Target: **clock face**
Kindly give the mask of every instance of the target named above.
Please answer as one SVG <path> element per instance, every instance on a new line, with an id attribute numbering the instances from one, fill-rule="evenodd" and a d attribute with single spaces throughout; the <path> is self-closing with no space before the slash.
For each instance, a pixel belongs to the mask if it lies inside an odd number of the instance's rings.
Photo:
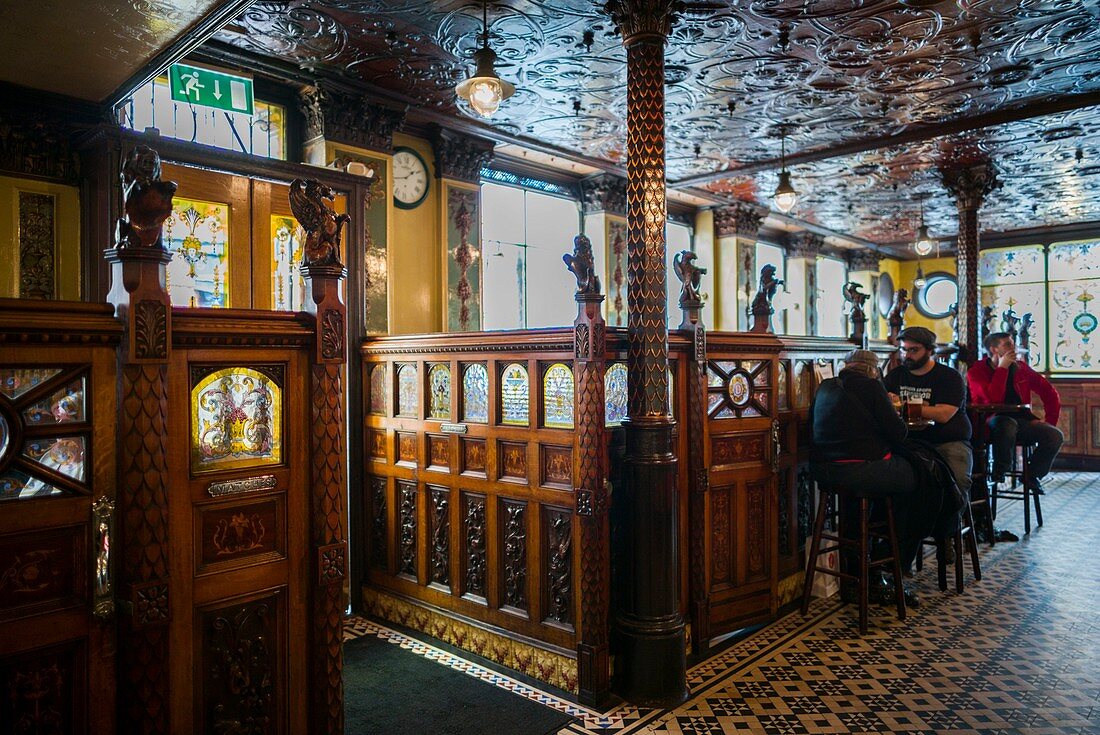
<path id="1" fill-rule="evenodd" d="M 427 195 L 429 184 L 428 170 L 425 162 L 414 150 L 404 147 L 395 149 L 393 160 L 394 192 L 395 204 L 399 207 L 410 209 L 420 204 Z"/>

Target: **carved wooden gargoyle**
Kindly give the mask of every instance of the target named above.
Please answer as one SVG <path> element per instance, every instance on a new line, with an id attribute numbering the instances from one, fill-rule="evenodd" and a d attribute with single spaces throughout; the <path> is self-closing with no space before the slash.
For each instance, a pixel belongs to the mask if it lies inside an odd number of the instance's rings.
<path id="1" fill-rule="evenodd" d="M 852 333 L 849 337 L 855 340 L 862 340 L 864 335 L 866 318 L 864 304 L 869 295 L 862 292 L 862 285 L 856 282 L 848 282 L 843 289 L 843 294 L 846 301 L 851 304 L 849 316 L 852 327 Z"/>
<path id="2" fill-rule="evenodd" d="M 707 269 L 695 265 L 694 261 L 698 258 L 696 254 L 687 250 L 683 250 L 674 257 L 674 265 L 676 274 L 682 285 L 679 303 L 683 308 L 687 304 L 700 304 L 702 300 L 699 290 L 702 275 L 707 274 Z"/>
<path id="3" fill-rule="evenodd" d="M 306 232 L 304 247 L 303 263 L 307 265 L 317 265 L 340 264 L 340 244 L 343 226 L 352 218 L 346 214 L 336 214 L 328 202 L 334 201 L 335 195 L 332 189 L 316 180 L 306 180 L 296 179 L 292 182 L 289 194 L 289 201 L 293 214 Z"/>
<path id="4" fill-rule="evenodd" d="M 601 294 L 601 285 L 599 277 L 595 272 L 593 252 L 590 240 L 584 234 L 578 234 L 574 239 L 573 254 L 564 254 L 563 259 L 569 271 L 573 273 L 577 282 L 577 295 L 595 296 Z"/>
<path id="5" fill-rule="evenodd" d="M 761 268 L 761 272 L 758 290 L 751 304 L 751 312 L 753 320 L 750 332 L 765 333 L 772 331 L 770 316 L 775 312 L 772 306 L 772 301 L 779 287 L 784 284 L 783 280 L 775 278 L 776 268 L 773 264 L 766 264 Z"/>
<path id="6" fill-rule="evenodd" d="M 162 237 L 162 225 L 171 214 L 173 197 L 177 189 L 176 182 L 161 181 L 161 162 L 157 152 L 146 146 L 140 145 L 133 148 L 123 161 L 120 177 L 122 182 L 123 201 L 122 206 L 123 217 L 117 221 L 116 246 L 121 249 L 147 247 L 163 248 Z"/>
<path id="7" fill-rule="evenodd" d="M 888 324 L 892 327 L 897 327 L 899 331 L 904 323 L 904 314 L 910 304 L 907 289 L 903 288 L 898 288 L 895 292 L 892 307 L 887 318 Z"/>

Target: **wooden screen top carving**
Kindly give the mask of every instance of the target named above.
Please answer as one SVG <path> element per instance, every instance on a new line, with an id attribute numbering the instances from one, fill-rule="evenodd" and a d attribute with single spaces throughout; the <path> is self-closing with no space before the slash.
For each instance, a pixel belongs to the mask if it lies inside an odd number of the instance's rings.
<path id="1" fill-rule="evenodd" d="M 306 232 L 303 265 L 341 265 L 340 243 L 343 228 L 351 218 L 348 214 L 336 214 L 329 203 L 334 201 L 335 193 L 331 188 L 313 179 L 306 180 L 296 179 L 291 184 L 289 195 L 290 206 L 293 213 Z"/>
<path id="2" fill-rule="evenodd" d="M 150 248 L 163 249 L 162 226 L 172 211 L 172 199 L 177 189 L 177 183 L 160 180 L 161 166 L 159 154 L 147 146 L 139 145 L 132 149 L 123 160 L 121 178 L 124 216 L 118 221 L 116 233 L 116 244 L 118 248 Z"/>

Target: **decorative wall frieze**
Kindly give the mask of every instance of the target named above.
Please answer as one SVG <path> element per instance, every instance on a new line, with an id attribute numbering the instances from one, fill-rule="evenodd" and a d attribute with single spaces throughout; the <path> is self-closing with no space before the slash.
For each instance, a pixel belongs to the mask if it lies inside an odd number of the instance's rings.
<path id="1" fill-rule="evenodd" d="M 36 108 L 24 108 L 18 109 L 9 107 L 0 111 L 0 169 L 17 175 L 33 176 L 72 183 L 78 182 L 80 172 L 79 159 L 74 150 L 71 140 L 73 129 L 68 125 Z"/>
<path id="2" fill-rule="evenodd" d="M 627 213 L 627 181 L 622 177 L 608 173 L 600 173 L 585 178 L 580 181 L 580 186 L 583 206 L 585 214 L 601 212 L 625 217 Z"/>
<path id="3" fill-rule="evenodd" d="M 820 235 L 812 232 L 804 231 L 800 231 L 791 234 L 788 239 L 786 250 L 789 258 L 815 258 L 821 254 L 824 243 L 824 238 Z"/>
<path id="4" fill-rule="evenodd" d="M 477 184 L 480 180 L 480 172 L 482 168 L 488 166 L 493 157 L 494 142 L 460 133 L 432 124 L 429 134 L 435 156 L 436 175 L 441 178 L 447 178 Z"/>
<path id="5" fill-rule="evenodd" d="M 880 272 L 881 264 L 883 257 L 879 252 L 867 249 L 850 251 L 848 255 L 848 263 L 850 271 L 861 271 Z"/>
<path id="6" fill-rule="evenodd" d="M 361 96 L 314 87 L 301 92 L 299 99 L 299 108 L 305 119 L 304 139 L 308 141 L 322 136 L 327 141 L 338 142 L 380 152 L 393 152 L 393 133 L 400 129 L 405 120 L 407 106 L 397 108 L 384 106 L 368 100 Z"/>
<path id="7" fill-rule="evenodd" d="M 715 237 L 720 238 L 737 236 L 751 239 L 757 236 L 760 226 L 765 216 L 765 212 L 756 206 L 746 203 L 739 203 L 714 209 L 714 219 Z"/>

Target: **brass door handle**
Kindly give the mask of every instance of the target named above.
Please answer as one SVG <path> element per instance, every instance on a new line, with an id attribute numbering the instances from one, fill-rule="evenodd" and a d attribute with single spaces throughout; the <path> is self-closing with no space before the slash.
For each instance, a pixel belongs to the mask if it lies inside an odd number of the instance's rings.
<path id="1" fill-rule="evenodd" d="M 102 497 L 92 505 L 93 541 L 94 545 L 93 588 L 93 603 L 92 614 L 104 622 L 112 617 L 116 608 L 113 590 L 111 547 L 113 539 L 115 502 L 106 497 Z"/>

